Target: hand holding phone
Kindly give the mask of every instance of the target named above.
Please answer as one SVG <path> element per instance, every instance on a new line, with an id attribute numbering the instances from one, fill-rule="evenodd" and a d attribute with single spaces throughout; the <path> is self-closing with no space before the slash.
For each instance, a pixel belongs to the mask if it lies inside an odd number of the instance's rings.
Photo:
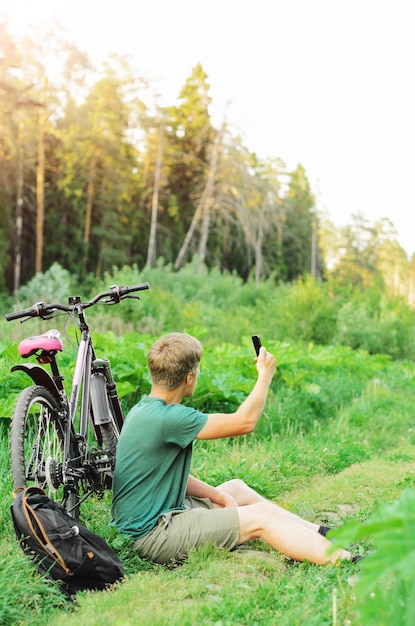
<path id="1" fill-rule="evenodd" d="M 252 335 L 252 340 L 255 350 L 257 357 L 259 354 L 259 352 L 262 345 L 260 337 L 258 334 L 254 334 L 256 335 Z"/>

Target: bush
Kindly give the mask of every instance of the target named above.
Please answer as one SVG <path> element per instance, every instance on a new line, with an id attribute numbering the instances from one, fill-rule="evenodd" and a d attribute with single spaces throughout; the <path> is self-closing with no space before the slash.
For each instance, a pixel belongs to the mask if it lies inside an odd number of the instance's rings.
<path id="1" fill-rule="evenodd" d="M 292 285 L 281 286 L 279 290 L 280 297 L 277 301 L 277 324 L 280 335 L 291 341 L 298 341 L 313 342 L 326 345 L 331 343 L 335 330 L 336 319 L 335 310 L 335 303 L 328 298 L 324 287 L 310 276 Z"/>
<path id="2" fill-rule="evenodd" d="M 225 342 L 241 345 L 244 337 L 257 333 L 262 336 L 264 345 L 277 340 L 281 341 L 313 343 L 321 345 L 339 344 L 366 350 L 372 354 L 385 353 L 396 359 L 415 359 L 415 312 L 401 299 L 388 297 L 374 288 L 364 292 L 351 292 L 347 294 L 333 294 L 326 283 L 322 283 L 309 276 L 292 284 L 275 284 L 274 279 L 268 279 L 257 285 L 250 281 L 243 283 L 240 277 L 215 269 L 198 272 L 196 260 L 176 272 L 160 259 L 155 268 L 141 270 L 136 266 L 115 267 L 100 280 L 88 277 L 81 287 L 73 284 L 67 271 L 55 263 L 46 273 L 37 275 L 19 291 L 19 302 L 23 307 L 40 300 L 65 300 L 70 295 L 79 294 L 84 299 L 115 284 L 131 284 L 148 281 L 151 291 L 140 293 L 140 303 L 131 299 L 116 307 L 97 307 L 88 311 L 88 318 L 95 321 L 100 331 L 112 330 L 118 335 L 128 332 L 157 336 L 174 330 L 188 332 L 194 328 L 204 328 L 204 343 L 212 345 Z M 19 339 L 23 332 L 20 326 L 8 324 L 2 335 Z M 42 326 L 32 321 L 31 334 L 44 331 Z M 7 323 L 0 321 L 0 333 Z"/>
<path id="3" fill-rule="evenodd" d="M 22 308 L 41 301 L 50 303 L 55 302 L 63 302 L 67 301 L 68 296 L 71 295 L 72 281 L 71 274 L 65 269 L 57 263 L 54 263 L 47 271 L 37 274 L 25 285 L 18 290 L 17 299 L 18 303 L 27 303 L 17 306 Z"/>
<path id="4" fill-rule="evenodd" d="M 337 315 L 337 330 L 334 339 L 343 345 L 348 345 L 353 349 L 365 349 L 371 354 L 384 353 L 396 358 L 415 357 L 415 344 L 413 328 L 414 319 L 409 311 L 402 310 L 402 305 L 383 298 L 377 309 L 370 309 L 368 304 L 360 302 L 348 302 L 341 307 Z"/>

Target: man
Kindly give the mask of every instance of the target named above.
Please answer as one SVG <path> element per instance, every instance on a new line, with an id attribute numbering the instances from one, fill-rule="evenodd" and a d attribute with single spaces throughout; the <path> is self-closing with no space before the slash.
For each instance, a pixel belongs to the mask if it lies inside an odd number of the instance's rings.
<path id="1" fill-rule="evenodd" d="M 180 333 L 169 333 L 154 343 L 149 352 L 148 361 L 152 382 L 151 391 L 128 414 L 118 444 L 113 486 L 112 523 L 134 540 L 133 546 L 141 557 L 159 563 L 179 562 L 185 558 L 189 550 L 210 542 L 230 550 L 252 539 L 261 538 L 276 550 L 295 560 L 323 564 L 343 559 L 351 559 L 351 554 L 341 548 L 328 557 L 326 553 L 330 543 L 324 535 L 325 528 L 302 519 L 267 500 L 250 488 L 241 480 L 235 479 L 213 487 L 189 475 L 193 439 L 207 440 L 242 435 L 253 431 L 263 411 L 269 387 L 276 368 L 276 359 L 262 346 L 256 359 L 257 380 L 250 394 L 233 414 L 206 414 L 180 404 L 182 400 L 193 395 L 200 369 L 202 346 L 196 338 Z"/>

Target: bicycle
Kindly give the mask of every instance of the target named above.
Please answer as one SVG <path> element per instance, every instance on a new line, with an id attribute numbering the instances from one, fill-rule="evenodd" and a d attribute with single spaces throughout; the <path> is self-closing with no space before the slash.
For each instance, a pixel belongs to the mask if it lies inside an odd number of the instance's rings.
<path id="1" fill-rule="evenodd" d="M 22 371 L 35 383 L 22 390 L 16 401 L 11 421 L 10 444 L 11 469 L 14 489 L 34 485 L 40 486 L 50 498 L 61 502 L 72 516 L 79 519 L 80 505 L 92 494 L 102 495 L 105 489 L 111 488 L 116 448 L 124 419 L 109 359 L 96 357 L 90 329 L 85 317 L 85 309 L 98 304 L 115 305 L 125 298 L 140 299 L 132 294 L 149 288 L 149 282 L 130 286 L 113 286 L 84 303 L 79 296 L 70 296 L 67 304 L 39 302 L 26 309 L 6 314 L 7 321 L 21 319 L 21 323 L 37 316 L 46 321 L 58 315 L 66 315 L 64 330 L 68 340 L 67 324 L 70 318 L 75 326 L 77 352 L 74 371 L 69 398 L 65 391 L 63 382 L 56 356 L 64 350 L 59 331 L 54 329 L 37 336 L 24 339 L 18 346 L 19 355 L 24 359 L 34 356 L 39 364 L 33 363 L 19 364 L 12 367 L 11 372 Z M 51 373 L 46 369 L 43 365 L 50 365 Z"/>

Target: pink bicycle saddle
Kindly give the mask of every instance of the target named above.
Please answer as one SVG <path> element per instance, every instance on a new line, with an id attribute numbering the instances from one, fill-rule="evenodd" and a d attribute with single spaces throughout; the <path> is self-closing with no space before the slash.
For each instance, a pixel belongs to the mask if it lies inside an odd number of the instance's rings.
<path id="1" fill-rule="evenodd" d="M 63 345 L 60 339 L 60 334 L 58 330 L 54 329 L 41 335 L 27 338 L 23 340 L 18 346 L 18 353 L 24 358 L 28 357 L 34 354 L 39 350 L 46 351 L 63 351 Z"/>

